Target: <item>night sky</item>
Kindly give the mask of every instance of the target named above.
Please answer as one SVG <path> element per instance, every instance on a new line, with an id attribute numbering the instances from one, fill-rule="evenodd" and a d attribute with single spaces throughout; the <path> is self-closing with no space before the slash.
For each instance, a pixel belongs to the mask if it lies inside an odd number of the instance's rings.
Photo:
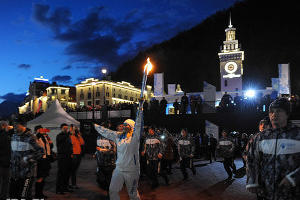
<path id="1" fill-rule="evenodd" d="M 112 71 L 116 69 L 121 63 L 135 56 L 139 51 L 170 38 L 182 31 L 189 29 L 198 24 L 204 19 L 217 11 L 230 7 L 237 0 L 38 0 L 34 1 L 26 0 L 0 0 L 0 11 L 0 47 L 1 51 L 0 58 L 0 64 L 2 72 L 0 76 L 0 102 L 6 99 L 16 98 L 20 94 L 24 94 L 28 90 L 29 84 L 36 77 L 43 76 L 51 81 L 57 81 L 58 84 L 71 85 L 78 83 L 85 78 L 99 76 L 101 68 L 105 67 Z"/>

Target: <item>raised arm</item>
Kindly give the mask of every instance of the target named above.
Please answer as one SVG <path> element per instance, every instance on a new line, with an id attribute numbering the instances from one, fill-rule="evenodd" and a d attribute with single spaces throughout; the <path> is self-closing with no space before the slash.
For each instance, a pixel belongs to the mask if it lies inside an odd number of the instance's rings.
<path id="1" fill-rule="evenodd" d="M 142 133 L 143 131 L 143 112 L 142 107 L 139 106 L 140 109 L 137 112 L 137 114 L 135 124 L 133 135 L 132 137 L 133 137 L 132 139 L 136 141 L 139 141 Z"/>
<path id="2" fill-rule="evenodd" d="M 117 139 L 118 135 L 116 131 L 113 131 L 109 129 L 103 127 L 96 124 L 94 124 L 95 129 L 99 134 L 108 139 L 111 140 L 116 143 L 117 141 Z"/>

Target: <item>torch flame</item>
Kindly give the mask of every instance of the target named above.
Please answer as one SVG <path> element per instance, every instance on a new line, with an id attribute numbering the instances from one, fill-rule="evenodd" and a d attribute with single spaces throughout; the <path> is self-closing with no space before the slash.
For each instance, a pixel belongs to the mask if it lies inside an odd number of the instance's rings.
<path id="1" fill-rule="evenodd" d="M 152 69 L 152 62 L 151 64 L 150 59 L 148 56 L 147 61 L 147 63 L 144 68 L 144 73 L 147 69 L 147 76 L 149 73 Z"/>

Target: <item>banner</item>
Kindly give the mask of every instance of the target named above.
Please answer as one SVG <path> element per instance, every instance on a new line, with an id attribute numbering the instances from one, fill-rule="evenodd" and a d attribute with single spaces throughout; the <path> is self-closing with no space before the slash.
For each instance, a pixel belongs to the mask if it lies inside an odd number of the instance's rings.
<path id="1" fill-rule="evenodd" d="M 272 80 L 272 89 L 276 91 L 279 91 L 279 78 L 274 78 L 270 79 Z"/>
<path id="2" fill-rule="evenodd" d="M 279 93 L 282 94 L 290 94 L 290 77 L 289 64 L 280 64 L 278 65 L 279 69 Z"/>
<path id="3" fill-rule="evenodd" d="M 204 81 L 203 88 L 203 94 L 205 105 L 203 105 L 203 113 L 215 113 L 215 109 L 216 93 L 216 87 Z"/>
<path id="4" fill-rule="evenodd" d="M 161 73 L 155 73 L 154 76 L 154 96 L 163 96 L 164 94 L 164 80 L 163 75 L 165 74 Z"/>
<path id="5" fill-rule="evenodd" d="M 219 139 L 219 128 L 218 126 L 214 124 L 209 121 L 205 120 L 205 133 L 210 136 L 212 133 L 213 137 L 215 137 L 218 141 Z"/>
<path id="6" fill-rule="evenodd" d="M 168 84 L 168 95 L 175 95 L 176 84 Z"/>

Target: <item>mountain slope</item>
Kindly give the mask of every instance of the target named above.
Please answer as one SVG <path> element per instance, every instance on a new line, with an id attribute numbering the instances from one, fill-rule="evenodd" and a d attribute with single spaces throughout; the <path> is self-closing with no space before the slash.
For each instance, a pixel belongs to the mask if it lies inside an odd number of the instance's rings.
<path id="1" fill-rule="evenodd" d="M 20 102 L 8 101 L 3 101 L 0 105 L 0 118 L 4 118 L 8 117 L 12 114 L 16 113 L 18 111 L 18 107 L 20 104 Z"/>
<path id="2" fill-rule="evenodd" d="M 300 29 L 297 21 L 300 17 L 299 7 L 297 6 L 296 1 L 289 0 L 283 1 L 257 0 L 247 0 L 237 3 L 227 10 L 218 12 L 190 30 L 181 33 L 171 39 L 160 44 L 155 45 L 143 52 L 141 52 L 133 59 L 123 64 L 113 75 L 113 79 L 132 82 L 136 85 L 140 85 L 142 77 L 142 69 L 147 56 L 150 56 L 155 67 L 154 72 L 165 72 L 165 83 L 180 83 L 183 89 L 187 91 L 201 91 L 203 81 L 207 81 L 215 85 L 220 89 L 220 81 L 218 53 L 222 44 L 225 39 L 225 29 L 228 25 L 229 11 L 232 15 L 232 24 L 237 30 L 236 38 L 239 40 L 245 53 L 243 84 L 244 89 L 249 87 L 260 88 L 264 88 L 271 85 L 270 77 L 278 77 L 278 64 L 283 63 L 290 63 L 291 70 L 292 90 L 293 93 L 300 93 L 300 79 L 298 78 L 300 74 L 300 61 L 296 58 L 300 58 Z M 154 78 L 150 77 L 150 83 Z"/>

